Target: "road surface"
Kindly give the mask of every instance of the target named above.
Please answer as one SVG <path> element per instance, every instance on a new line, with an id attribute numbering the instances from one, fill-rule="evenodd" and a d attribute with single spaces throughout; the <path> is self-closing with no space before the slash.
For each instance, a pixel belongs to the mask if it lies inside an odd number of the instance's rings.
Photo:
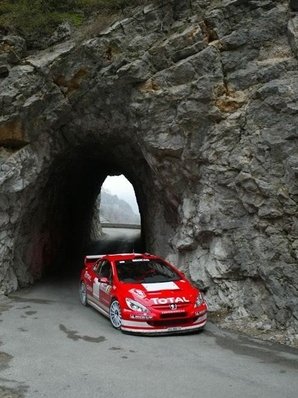
<path id="1" fill-rule="evenodd" d="M 88 254 L 101 254 L 110 253 L 133 252 L 142 252 L 141 237 L 141 233 L 140 228 L 110 228 L 106 227 L 102 230 L 104 234 L 102 239 L 94 242 L 90 245 Z"/>
<path id="2" fill-rule="evenodd" d="M 90 307 L 84 307 L 80 304 L 77 291 L 78 283 L 77 278 L 73 280 L 49 280 L 36 285 L 29 289 L 18 291 L 8 298 L 4 297 L 0 298 L 0 398 L 7 398 L 80 398 L 84 397 L 135 398 L 178 398 L 182 397 L 239 398 L 298 398 L 298 350 L 261 342 L 220 330 L 209 322 L 205 331 L 197 334 L 179 336 L 149 337 L 126 335 L 112 328 L 109 321 Z"/>

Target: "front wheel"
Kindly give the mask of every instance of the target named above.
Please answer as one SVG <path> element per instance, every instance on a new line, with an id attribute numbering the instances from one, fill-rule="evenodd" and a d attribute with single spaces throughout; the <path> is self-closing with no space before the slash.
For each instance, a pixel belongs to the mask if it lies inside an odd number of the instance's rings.
<path id="1" fill-rule="evenodd" d="M 87 305 L 87 290 L 86 286 L 84 282 L 81 282 L 80 284 L 79 291 L 79 295 L 81 304 L 85 306 Z"/>
<path id="2" fill-rule="evenodd" d="M 109 310 L 109 316 L 112 326 L 117 329 L 120 329 L 122 323 L 121 318 L 121 309 L 118 300 L 114 299 L 111 303 Z"/>

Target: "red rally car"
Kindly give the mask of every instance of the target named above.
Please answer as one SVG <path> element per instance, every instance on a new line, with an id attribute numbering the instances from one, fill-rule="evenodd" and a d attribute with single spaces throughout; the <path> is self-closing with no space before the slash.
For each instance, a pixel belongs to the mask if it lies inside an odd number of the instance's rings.
<path id="1" fill-rule="evenodd" d="M 160 257 L 149 254 L 132 254 L 116 254 L 92 256 L 86 256 L 81 274 L 79 291 L 81 304 L 85 305 L 89 304 L 109 319 L 114 327 L 125 332 L 147 334 L 168 334 L 201 330 L 207 322 L 207 305 L 202 294 L 185 278 L 184 274 Z"/>

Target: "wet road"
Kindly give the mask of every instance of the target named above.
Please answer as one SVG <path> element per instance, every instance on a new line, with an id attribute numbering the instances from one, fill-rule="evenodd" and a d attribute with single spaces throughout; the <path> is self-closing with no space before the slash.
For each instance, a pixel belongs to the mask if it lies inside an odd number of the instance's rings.
<path id="1" fill-rule="evenodd" d="M 210 323 L 202 333 L 182 336 L 146 337 L 126 335 L 113 329 L 107 320 L 90 307 L 83 307 L 79 302 L 77 290 L 77 280 L 71 281 L 48 281 L 36 285 L 31 289 L 19 291 L 9 298 L 1 297 L 0 305 L 0 397 L 57 398 L 95 397 L 152 398 L 200 397 L 221 398 L 229 397 L 296 398 L 298 389 L 298 351 L 260 342 L 222 331 Z"/>

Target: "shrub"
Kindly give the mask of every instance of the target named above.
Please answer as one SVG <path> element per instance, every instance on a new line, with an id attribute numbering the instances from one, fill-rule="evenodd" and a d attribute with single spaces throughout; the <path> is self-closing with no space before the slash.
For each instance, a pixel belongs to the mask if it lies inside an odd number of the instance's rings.
<path id="1" fill-rule="evenodd" d="M 69 10 L 55 9 L 53 4 L 49 5 L 56 1 L 34 0 L 21 0 L 17 1 L 7 0 L 3 0 L 0 4 L 0 29 L 19 34 L 27 38 L 38 33 L 40 35 L 46 35 L 51 33 L 62 21 L 68 21 L 77 26 L 82 23 L 83 17 L 79 10 L 73 11 Z"/>
<path id="2" fill-rule="evenodd" d="M 50 35 L 60 23 L 67 21 L 74 26 L 79 27 L 90 15 L 97 14 L 107 15 L 120 10 L 124 10 L 127 7 L 145 3 L 150 1 L 142 0 L 73 0 L 0 0 L 0 31 L 18 34 L 24 37 L 27 41 L 30 48 L 30 42 L 37 40 L 41 37 Z"/>

